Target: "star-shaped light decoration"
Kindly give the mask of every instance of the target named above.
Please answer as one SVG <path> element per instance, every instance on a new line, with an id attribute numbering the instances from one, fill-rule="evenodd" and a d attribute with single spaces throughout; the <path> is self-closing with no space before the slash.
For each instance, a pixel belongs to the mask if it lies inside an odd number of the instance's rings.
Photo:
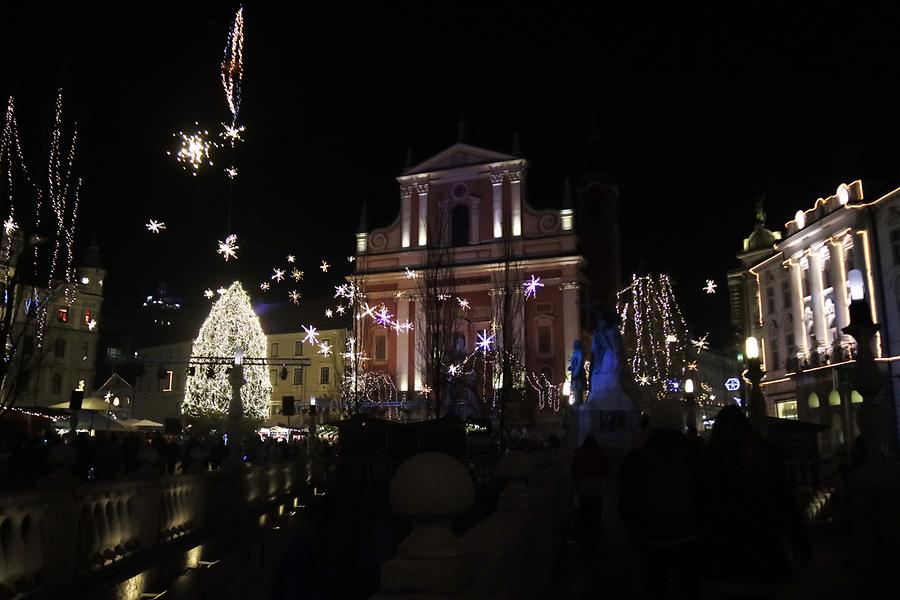
<path id="1" fill-rule="evenodd" d="M 270 288 L 271 287 L 269 283 L 267 282 L 262 282 L 260 285 L 260 289 L 263 291 L 268 291 Z"/>
<path id="2" fill-rule="evenodd" d="M 319 334 L 314 326 L 301 326 L 306 334 L 303 341 L 306 343 L 316 344 L 320 343 L 318 341 Z"/>
<path id="3" fill-rule="evenodd" d="M 687 363 L 687 369 L 690 370 L 696 371 L 698 370 L 698 366 L 697 361 L 691 361 Z"/>
<path id="4" fill-rule="evenodd" d="M 418 275 L 417 271 L 413 270 L 410 270 L 409 267 L 405 267 L 405 277 L 408 279 L 417 279 Z"/>
<path id="5" fill-rule="evenodd" d="M 288 255 L 287 258 L 287 262 L 290 263 L 294 263 L 295 261 L 296 260 L 294 255 Z"/>
<path id="6" fill-rule="evenodd" d="M 347 257 L 347 262 L 351 263 L 355 262 L 356 258 L 356 257 L 351 255 Z"/>
<path id="7" fill-rule="evenodd" d="M 709 345 L 707 340 L 708 334 L 705 334 L 700 338 L 696 340 L 691 340 L 692 344 L 698 349 L 698 353 L 703 350 L 708 349 Z"/>
<path id="8" fill-rule="evenodd" d="M 537 287 L 544 287 L 544 284 L 541 282 L 540 277 L 536 277 L 532 274 L 530 281 L 525 281 L 523 284 L 523 288 L 524 294 L 526 298 L 532 298 L 536 297 Z"/>
<path id="9" fill-rule="evenodd" d="M 210 289 L 206 289 L 204 292 L 204 296 L 208 299 L 212 299 L 214 297 L 215 293 Z"/>
<path id="10" fill-rule="evenodd" d="M 469 301 L 466 299 L 461 298 L 457 297 L 457 300 L 460 308 L 467 310 L 470 308 Z"/>
<path id="11" fill-rule="evenodd" d="M 95 319 L 91 319 L 87 322 L 87 326 L 89 330 L 90 331 L 94 331 L 97 325 L 97 321 Z"/>
<path id="12" fill-rule="evenodd" d="M 216 290 L 219 295 L 223 295 L 228 291 L 223 287 L 221 287 L 217 290 Z"/>
<path id="13" fill-rule="evenodd" d="M 432 393 L 432 389 L 431 387 L 427 385 L 423 385 L 420 391 L 420 394 L 426 397 L 427 397 Z"/>
<path id="14" fill-rule="evenodd" d="M 476 347 L 480 350 L 485 354 L 490 351 L 495 337 L 493 334 L 489 335 L 485 329 L 481 332 L 477 333 L 477 338 Z"/>
<path id="15" fill-rule="evenodd" d="M 643 386 L 649 385 L 650 384 L 650 380 L 648 376 L 644 375 L 642 375 L 639 379 L 639 384 Z"/>
<path id="16" fill-rule="evenodd" d="M 370 307 L 368 303 L 364 303 L 361 308 L 363 312 L 360 314 L 364 314 L 364 316 L 375 318 L 374 312 L 377 307 L 371 306 Z"/>
<path id="17" fill-rule="evenodd" d="M 345 307 L 342 305 L 337 305 L 335 310 L 338 314 L 343 315 L 345 312 Z"/>
<path id="18" fill-rule="evenodd" d="M 406 297 L 406 291 L 404 290 L 400 290 L 396 292 L 395 292 L 393 296 L 394 298 L 398 300 L 403 299 Z"/>
<path id="19" fill-rule="evenodd" d="M 111 398 L 112 398 L 112 393 L 108 391 L 104 396 L 104 400 L 108 403 L 109 403 Z"/>
<path id="20" fill-rule="evenodd" d="M 331 318 L 333 317 L 333 313 L 332 309 L 326 309 L 325 311 L 325 315 L 327 318 Z"/>
<path id="21" fill-rule="evenodd" d="M 224 169 L 224 171 L 229 179 L 233 179 L 237 177 L 238 173 L 237 169 L 233 167 L 228 167 Z"/>
<path id="22" fill-rule="evenodd" d="M 437 295 L 439 301 L 443 301 L 449 299 L 451 296 L 448 294 L 439 293 L 438 296 Z"/>
<path id="23" fill-rule="evenodd" d="M 331 355 L 332 351 L 332 347 L 328 341 L 323 341 L 319 346 L 318 353 L 322 355 L 327 358 Z"/>
<path id="24" fill-rule="evenodd" d="M 6 235 L 9 236 L 13 232 L 18 229 L 18 227 L 13 218 L 11 214 L 3 223 L 3 227 Z"/>
<path id="25" fill-rule="evenodd" d="M 231 234 L 223 241 L 218 242 L 219 246 L 217 252 L 223 256 L 226 262 L 231 258 L 237 259 L 236 251 L 240 248 L 236 243 L 238 238 L 235 234 Z"/>
<path id="26" fill-rule="evenodd" d="M 667 343 L 677 343 L 678 340 L 676 336 L 672 334 L 668 334 L 665 339 L 666 344 Z"/>
<path id="27" fill-rule="evenodd" d="M 302 280 L 304 276 L 304 272 L 303 271 L 296 268 L 293 268 L 291 272 L 291 276 L 294 280 L 298 282 Z"/>
<path id="28" fill-rule="evenodd" d="M 146 227 L 150 232 L 157 234 L 161 231 L 167 228 L 165 223 L 163 222 L 150 219 Z"/>
<path id="29" fill-rule="evenodd" d="M 458 374 L 461 370 L 461 366 L 456 364 L 451 364 L 448 368 L 448 372 L 450 376 L 454 376 Z"/>
<path id="30" fill-rule="evenodd" d="M 226 123 L 222 122 L 224 130 L 221 136 L 227 141 L 233 145 L 235 142 L 242 141 L 241 133 L 246 130 L 244 126 L 237 126 L 234 124 L 230 125 Z"/>
<path id="31" fill-rule="evenodd" d="M 717 285 L 712 279 L 707 279 L 705 285 L 703 289 L 705 293 L 710 294 L 715 294 Z"/>
<path id="32" fill-rule="evenodd" d="M 402 332 L 407 333 L 413 329 L 413 325 L 410 321 L 406 321 L 403 323 L 397 323 L 397 328 L 398 334 L 402 329 Z"/>
<path id="33" fill-rule="evenodd" d="M 322 263 L 319 268 L 323 271 L 327 273 L 331 265 L 328 264 L 327 261 L 323 260 Z"/>
<path id="34" fill-rule="evenodd" d="M 292 290 L 288 295 L 290 300 L 294 305 L 299 304 L 301 297 L 301 296 L 300 292 L 296 290 Z"/>
<path id="35" fill-rule="evenodd" d="M 390 313 L 385 305 L 382 305 L 375 315 L 375 319 L 378 324 L 384 326 L 390 326 L 393 315 Z"/>
<path id="36" fill-rule="evenodd" d="M 274 273 L 271 278 L 272 279 L 278 281 L 276 282 L 280 282 L 284 279 L 285 271 L 281 269 L 276 268 L 272 268 Z"/>

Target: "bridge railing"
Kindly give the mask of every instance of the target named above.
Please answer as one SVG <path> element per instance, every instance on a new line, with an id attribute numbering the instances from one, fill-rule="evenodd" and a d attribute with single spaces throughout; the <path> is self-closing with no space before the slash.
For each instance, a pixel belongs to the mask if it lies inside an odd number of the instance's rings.
<path id="1" fill-rule="evenodd" d="M 202 474 L 88 484 L 62 489 L 18 492 L 0 495 L 0 598 L 7 592 L 27 594 L 34 591 L 63 589 L 86 576 L 96 576 L 127 558 L 153 552 L 154 548 L 191 534 L 200 535 L 229 519 L 267 510 L 273 502 L 296 494 L 305 479 L 304 463 L 290 462 L 243 468 L 234 472 L 214 471 Z"/>

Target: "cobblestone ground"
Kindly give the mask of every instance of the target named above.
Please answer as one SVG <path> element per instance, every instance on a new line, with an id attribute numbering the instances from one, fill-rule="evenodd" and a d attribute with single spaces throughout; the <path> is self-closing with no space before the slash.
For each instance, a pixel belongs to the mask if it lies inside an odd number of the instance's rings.
<path id="1" fill-rule="evenodd" d="M 603 514 L 604 536 L 595 544 L 585 543 L 578 526 L 577 517 L 573 521 L 563 553 L 554 599 L 577 600 L 581 599 L 626 600 L 643 598 L 635 550 L 617 513 L 615 488 L 611 484 L 605 492 Z M 848 599 L 860 597 L 849 563 L 845 532 L 840 525 L 827 523 L 809 526 L 813 554 L 809 564 L 778 595 L 778 599 L 813 599 L 817 600 Z M 716 600 L 721 596 L 713 583 L 704 581 L 701 592 L 701 600 Z"/>

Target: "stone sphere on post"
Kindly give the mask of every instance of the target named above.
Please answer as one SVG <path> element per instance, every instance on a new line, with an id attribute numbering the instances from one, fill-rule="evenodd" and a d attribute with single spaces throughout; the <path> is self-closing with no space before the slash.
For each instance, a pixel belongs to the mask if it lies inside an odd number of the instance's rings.
<path id="1" fill-rule="evenodd" d="M 437 558 L 461 556 L 465 553 L 451 527 L 450 519 L 454 516 L 468 513 L 473 509 L 475 492 L 473 482 L 468 470 L 459 460 L 447 454 L 439 452 L 423 452 L 410 458 L 400 465 L 392 480 L 390 487 L 390 501 L 394 513 L 411 517 L 414 523 L 412 533 L 399 547 L 398 556 L 410 558 Z"/>

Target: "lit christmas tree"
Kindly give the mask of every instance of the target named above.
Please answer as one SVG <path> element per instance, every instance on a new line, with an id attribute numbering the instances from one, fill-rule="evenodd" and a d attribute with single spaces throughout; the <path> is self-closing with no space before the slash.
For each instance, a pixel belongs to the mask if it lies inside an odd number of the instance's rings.
<path id="1" fill-rule="evenodd" d="M 621 319 L 621 330 L 626 348 L 628 363 L 635 381 L 643 391 L 649 387 L 660 398 L 667 390 L 676 391 L 682 380 L 689 360 L 694 360 L 697 353 L 691 353 L 691 343 L 684 320 L 667 275 L 650 275 L 639 277 L 633 274 L 631 284 L 619 292 L 617 309 Z"/>
<path id="2" fill-rule="evenodd" d="M 234 356 L 236 348 L 241 347 L 248 358 L 262 358 L 266 356 L 267 340 L 247 294 L 238 282 L 234 282 L 215 302 L 192 347 L 192 358 L 207 357 L 226 359 L 229 364 L 199 366 L 194 375 L 187 378 L 182 414 L 193 417 L 227 413 L 232 392 L 227 375 L 231 365 L 228 359 Z M 272 388 L 265 364 L 248 364 L 244 362 L 244 377 L 247 382 L 241 389 L 243 413 L 245 417 L 265 418 L 268 414 L 269 402 Z"/>

